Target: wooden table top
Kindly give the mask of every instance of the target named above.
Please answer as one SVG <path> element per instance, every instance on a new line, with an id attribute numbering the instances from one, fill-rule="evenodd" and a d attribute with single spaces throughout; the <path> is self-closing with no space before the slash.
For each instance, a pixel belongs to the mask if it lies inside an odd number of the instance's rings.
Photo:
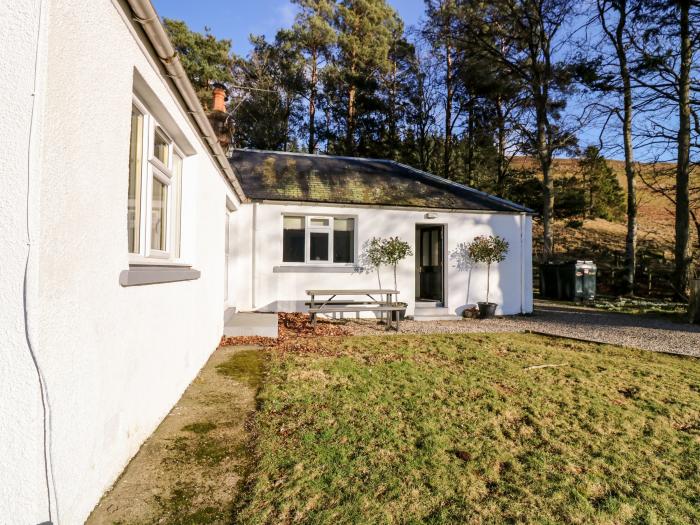
<path id="1" fill-rule="evenodd" d="M 399 291 L 395 290 L 381 289 L 311 289 L 306 291 L 307 295 L 313 296 L 318 295 L 360 295 L 383 294 L 399 295 Z"/>

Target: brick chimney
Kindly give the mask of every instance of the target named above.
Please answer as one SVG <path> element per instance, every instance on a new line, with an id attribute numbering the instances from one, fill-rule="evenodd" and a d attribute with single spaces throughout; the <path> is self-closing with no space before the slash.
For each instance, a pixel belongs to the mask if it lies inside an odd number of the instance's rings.
<path id="1" fill-rule="evenodd" d="M 231 143 L 232 122 L 226 108 L 226 99 L 228 94 L 224 85 L 216 83 L 212 87 L 212 107 L 208 114 L 209 120 L 217 136 L 218 141 L 226 153 Z"/>
<path id="2" fill-rule="evenodd" d="M 227 95 L 226 88 L 222 84 L 214 84 L 212 93 L 213 95 L 212 111 L 226 112 L 226 108 L 225 103 Z"/>

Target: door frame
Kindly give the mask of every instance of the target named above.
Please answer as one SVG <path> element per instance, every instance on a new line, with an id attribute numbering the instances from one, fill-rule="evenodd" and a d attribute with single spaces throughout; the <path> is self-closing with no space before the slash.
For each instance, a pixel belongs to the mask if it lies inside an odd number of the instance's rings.
<path id="1" fill-rule="evenodd" d="M 414 295 L 416 301 L 418 301 L 420 292 L 420 272 L 421 238 L 420 233 L 422 229 L 437 227 L 441 229 L 442 237 L 441 272 L 442 274 L 441 301 L 438 301 L 442 307 L 447 307 L 447 280 L 448 276 L 446 263 L 448 258 L 447 245 L 448 225 L 444 223 L 434 223 L 430 222 L 426 223 L 415 223 L 415 252 L 414 263 L 415 285 Z"/>

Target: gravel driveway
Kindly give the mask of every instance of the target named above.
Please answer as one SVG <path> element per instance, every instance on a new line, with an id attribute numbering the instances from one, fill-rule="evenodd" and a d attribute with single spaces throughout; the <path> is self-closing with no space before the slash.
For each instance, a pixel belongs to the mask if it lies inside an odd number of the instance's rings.
<path id="1" fill-rule="evenodd" d="M 463 333 L 486 332 L 517 332 L 530 331 L 638 348 L 647 350 L 689 355 L 700 357 L 700 325 L 694 325 L 677 323 L 654 317 L 607 312 L 574 306 L 565 306 L 536 302 L 534 315 L 530 316 L 516 316 L 485 320 L 434 321 L 428 322 L 405 321 L 401 323 L 400 333 Z M 347 326 L 356 334 L 387 334 L 382 325 L 368 321 L 351 321 Z"/>

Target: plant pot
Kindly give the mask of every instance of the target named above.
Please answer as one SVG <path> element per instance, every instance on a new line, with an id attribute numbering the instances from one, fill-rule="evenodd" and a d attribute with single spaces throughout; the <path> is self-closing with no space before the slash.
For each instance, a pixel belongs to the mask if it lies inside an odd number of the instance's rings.
<path id="1" fill-rule="evenodd" d="M 492 318 L 495 314 L 496 309 L 497 305 L 496 303 L 484 302 L 479 302 L 478 304 L 479 314 L 479 318 L 484 319 Z"/>
<path id="2" fill-rule="evenodd" d="M 398 311 L 392 312 L 392 320 L 396 321 L 396 317 L 398 314 L 398 320 L 401 321 L 405 320 L 406 314 L 407 303 L 396 303 L 396 306 L 404 308 L 402 310 Z"/>

